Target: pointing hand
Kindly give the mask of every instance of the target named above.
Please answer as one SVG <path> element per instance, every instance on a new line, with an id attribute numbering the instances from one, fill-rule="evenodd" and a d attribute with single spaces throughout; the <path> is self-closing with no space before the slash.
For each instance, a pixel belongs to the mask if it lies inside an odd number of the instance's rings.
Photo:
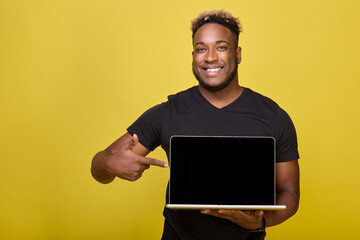
<path id="1" fill-rule="evenodd" d="M 159 160 L 151 158 L 141 156 L 137 154 L 132 151 L 135 146 L 139 143 L 138 135 L 134 134 L 131 140 L 122 145 L 119 150 L 111 154 L 106 158 L 105 163 L 108 172 L 120 178 L 132 181 L 139 179 L 142 175 L 142 173 L 152 165 L 165 168 L 168 167 L 168 164 Z"/>

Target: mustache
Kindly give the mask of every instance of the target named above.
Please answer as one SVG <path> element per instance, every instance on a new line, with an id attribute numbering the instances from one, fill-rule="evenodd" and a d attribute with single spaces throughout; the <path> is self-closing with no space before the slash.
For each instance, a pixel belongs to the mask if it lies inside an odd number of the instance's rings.
<path id="1" fill-rule="evenodd" d="M 228 86 L 235 78 L 236 74 L 237 76 L 238 70 L 237 65 L 234 66 L 236 66 L 232 72 L 219 84 L 214 86 L 207 84 L 201 77 L 199 73 L 198 74 L 195 67 L 193 63 L 192 66 L 192 71 L 195 77 L 198 81 L 201 86 L 210 91 L 214 92 L 222 90 Z"/>

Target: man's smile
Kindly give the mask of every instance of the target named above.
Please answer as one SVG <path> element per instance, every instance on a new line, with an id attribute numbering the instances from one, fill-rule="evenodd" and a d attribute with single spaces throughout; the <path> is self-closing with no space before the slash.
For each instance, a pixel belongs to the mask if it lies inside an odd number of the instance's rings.
<path id="1" fill-rule="evenodd" d="M 219 67 L 217 68 L 204 68 L 206 71 L 211 72 L 216 72 L 222 69 L 224 67 Z"/>
<path id="2" fill-rule="evenodd" d="M 194 75 L 204 89 L 213 92 L 219 91 L 229 86 L 229 85 L 233 80 L 238 81 L 237 76 L 237 66 L 240 62 L 240 50 L 235 43 L 237 39 L 231 31 L 224 26 L 217 24 L 210 23 L 202 26 L 198 29 L 193 38 L 193 53 L 192 51 L 193 61 L 192 66 Z"/>
<path id="3" fill-rule="evenodd" d="M 222 66 L 205 66 L 200 68 L 206 76 L 213 77 L 217 76 L 221 71 L 224 67 Z"/>

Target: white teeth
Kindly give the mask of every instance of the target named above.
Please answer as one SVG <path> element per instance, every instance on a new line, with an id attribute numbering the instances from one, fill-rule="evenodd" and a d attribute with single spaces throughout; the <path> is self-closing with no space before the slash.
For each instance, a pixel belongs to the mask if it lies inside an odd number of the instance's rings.
<path id="1" fill-rule="evenodd" d="M 221 68 L 220 66 L 219 68 L 215 68 L 209 69 L 211 68 L 206 69 L 206 71 L 213 72 L 219 71 Z"/>

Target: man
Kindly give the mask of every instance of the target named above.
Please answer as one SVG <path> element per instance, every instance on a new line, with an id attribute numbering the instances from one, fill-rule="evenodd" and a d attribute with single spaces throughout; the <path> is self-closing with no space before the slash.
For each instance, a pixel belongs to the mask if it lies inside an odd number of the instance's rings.
<path id="1" fill-rule="evenodd" d="M 199 85 L 169 97 L 167 102 L 158 105 L 148 110 L 127 129 L 128 132 L 103 151 L 96 154 L 92 163 L 92 173 L 94 178 L 101 183 L 110 183 L 116 177 L 132 181 L 136 180 L 141 177 L 142 173 L 152 165 L 167 168 L 167 163 L 158 160 L 144 157 L 151 151 L 161 145 L 168 155 L 169 145 L 169 140 L 172 135 L 208 135 L 271 136 L 276 139 L 277 162 L 276 167 L 277 204 L 287 205 L 287 210 L 272 211 L 210 210 L 205 209 L 201 211 L 173 210 L 165 208 L 164 213 L 165 219 L 163 239 L 264 239 L 265 233 L 264 228 L 281 223 L 293 215 L 297 210 L 299 202 L 299 175 L 297 142 L 295 129 L 289 116 L 273 101 L 249 89 L 239 85 L 237 67 L 241 60 L 241 49 L 238 45 L 238 37 L 241 30 L 240 22 L 229 13 L 222 11 L 203 12 L 192 22 L 193 42 L 193 73 L 198 81 Z"/>

